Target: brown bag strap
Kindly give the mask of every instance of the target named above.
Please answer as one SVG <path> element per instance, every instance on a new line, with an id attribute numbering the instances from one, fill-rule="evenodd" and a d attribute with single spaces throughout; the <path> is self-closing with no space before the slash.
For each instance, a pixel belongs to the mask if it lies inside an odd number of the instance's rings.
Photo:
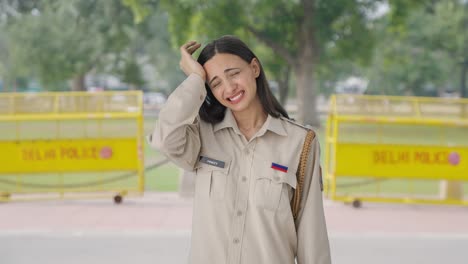
<path id="1" fill-rule="evenodd" d="M 291 203 L 291 207 L 294 220 L 297 218 L 300 209 L 300 205 L 304 180 L 307 168 L 307 162 L 309 157 L 311 144 L 316 134 L 310 129 L 307 133 L 302 150 L 300 158 L 299 166 L 296 174 L 297 180 L 296 188 Z"/>

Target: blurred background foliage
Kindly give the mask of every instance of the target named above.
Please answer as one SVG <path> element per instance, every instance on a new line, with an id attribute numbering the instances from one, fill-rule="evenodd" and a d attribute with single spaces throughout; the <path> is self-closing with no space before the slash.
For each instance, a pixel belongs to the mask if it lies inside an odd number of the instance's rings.
<path id="1" fill-rule="evenodd" d="M 178 47 L 191 38 L 205 43 L 222 35 L 233 34 L 246 41 L 261 59 L 269 77 L 273 81 L 282 102 L 289 96 L 298 95 L 299 107 L 308 108 L 300 101 L 311 102 L 317 96 L 340 92 L 338 88 L 351 78 L 359 80 L 366 86 L 361 92 L 375 94 L 434 96 L 453 93 L 466 97 L 466 73 L 468 65 L 468 0 L 211 0 L 31 0 L 0 0 L 0 90 L 5 91 L 44 90 L 86 90 L 93 86 L 105 89 L 142 89 L 146 91 L 160 91 L 168 95 L 184 77 L 178 67 Z M 113 87 L 104 81 L 110 75 L 123 85 Z M 318 120 L 305 120 L 312 124 Z"/>

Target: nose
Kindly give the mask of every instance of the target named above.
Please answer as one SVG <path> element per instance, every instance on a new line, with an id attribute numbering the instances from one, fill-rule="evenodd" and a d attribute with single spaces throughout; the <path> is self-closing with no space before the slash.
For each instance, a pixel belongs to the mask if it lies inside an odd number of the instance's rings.
<path id="1" fill-rule="evenodd" d="M 227 79 L 225 83 L 226 83 L 225 90 L 228 95 L 232 95 L 234 91 L 235 91 L 237 86 L 232 80 L 228 79 Z"/>

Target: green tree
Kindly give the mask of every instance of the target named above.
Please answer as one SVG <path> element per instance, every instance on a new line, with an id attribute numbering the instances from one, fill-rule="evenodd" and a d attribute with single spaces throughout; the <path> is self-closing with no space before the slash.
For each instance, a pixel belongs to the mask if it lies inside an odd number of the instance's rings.
<path id="1" fill-rule="evenodd" d="M 319 122 L 315 105 L 316 85 L 316 74 L 320 65 L 324 65 L 338 57 L 345 59 L 358 59 L 365 62 L 369 60 L 374 40 L 372 34 L 372 22 L 367 14 L 374 9 L 379 1 L 362 1 L 338 0 L 334 1 L 308 0 L 296 1 L 274 0 L 259 0 L 255 1 L 247 0 L 236 1 L 232 0 L 220 1 L 191 1 L 179 0 L 177 1 L 164 1 L 166 7 L 171 15 L 171 31 L 174 35 L 174 43 L 180 44 L 191 38 L 204 40 L 227 34 L 247 33 L 268 46 L 276 56 L 280 57 L 291 70 L 295 80 L 299 111 L 298 116 L 299 121 L 317 126 Z"/>
<path id="2" fill-rule="evenodd" d="M 384 18 L 378 26 L 379 37 L 380 41 L 375 52 L 374 61 L 368 72 L 370 80 L 369 89 L 371 93 L 388 94 L 435 95 L 443 90 L 452 90 L 459 86 L 458 75 L 459 71 L 467 72 L 459 65 L 466 57 L 464 38 L 467 34 L 464 19 L 464 7 L 462 2 L 457 0 L 448 0 L 446 1 L 434 1 L 419 8 L 413 9 L 407 12 L 405 20 L 398 24 L 391 24 L 390 18 Z"/>
<path id="3" fill-rule="evenodd" d="M 156 70 L 153 71 L 155 80 L 153 82 L 158 87 L 149 87 L 149 89 L 156 90 L 161 90 L 165 93 L 168 94 L 183 81 L 184 75 L 180 69 L 179 71 L 179 51 L 171 46 L 171 36 L 168 31 L 168 15 L 159 8 L 158 8 L 145 17 L 145 19 L 139 24 L 144 30 L 139 31 L 135 39 L 142 39 L 139 41 L 142 45 L 138 49 L 140 53 L 144 54 L 145 62 L 149 64 Z"/>
<path id="4" fill-rule="evenodd" d="M 11 55 L 16 63 L 21 66 L 22 70 L 38 76 L 42 83 L 46 85 L 69 79 L 73 80 L 72 90 L 84 90 L 84 76 L 93 69 L 98 69 L 113 72 L 122 72 L 126 62 L 134 63 L 127 57 L 133 55 L 129 48 L 132 44 L 131 34 L 135 31 L 135 25 L 131 11 L 119 1 L 98 1 L 76 0 L 64 1 L 50 0 L 48 1 L 37 1 L 32 9 L 20 12 L 15 16 L 10 18 L 8 22 L 8 29 Z M 140 65 L 133 65 L 134 68 Z M 139 78 L 134 81 L 139 82 Z"/>

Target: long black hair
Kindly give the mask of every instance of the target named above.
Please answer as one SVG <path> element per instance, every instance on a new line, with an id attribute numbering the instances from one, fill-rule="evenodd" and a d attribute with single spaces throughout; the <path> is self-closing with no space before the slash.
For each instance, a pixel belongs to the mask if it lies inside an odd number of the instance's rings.
<path id="1" fill-rule="evenodd" d="M 256 55 L 250 50 L 246 44 L 236 37 L 232 36 L 224 36 L 206 45 L 201 52 L 197 60 L 202 66 L 209 60 L 219 53 L 224 53 L 236 55 L 245 61 L 250 64 L 253 58 L 257 59 L 260 66 L 260 74 L 256 79 L 257 93 L 262 106 L 265 112 L 274 117 L 277 118 L 281 116 L 289 118 L 288 114 L 276 99 L 272 93 L 269 86 L 262 66 Z M 199 111 L 200 118 L 208 123 L 215 124 L 220 122 L 224 119 L 226 107 L 221 104 L 214 96 L 210 88 L 206 82 L 205 87 L 207 91 L 207 95 Z"/>

